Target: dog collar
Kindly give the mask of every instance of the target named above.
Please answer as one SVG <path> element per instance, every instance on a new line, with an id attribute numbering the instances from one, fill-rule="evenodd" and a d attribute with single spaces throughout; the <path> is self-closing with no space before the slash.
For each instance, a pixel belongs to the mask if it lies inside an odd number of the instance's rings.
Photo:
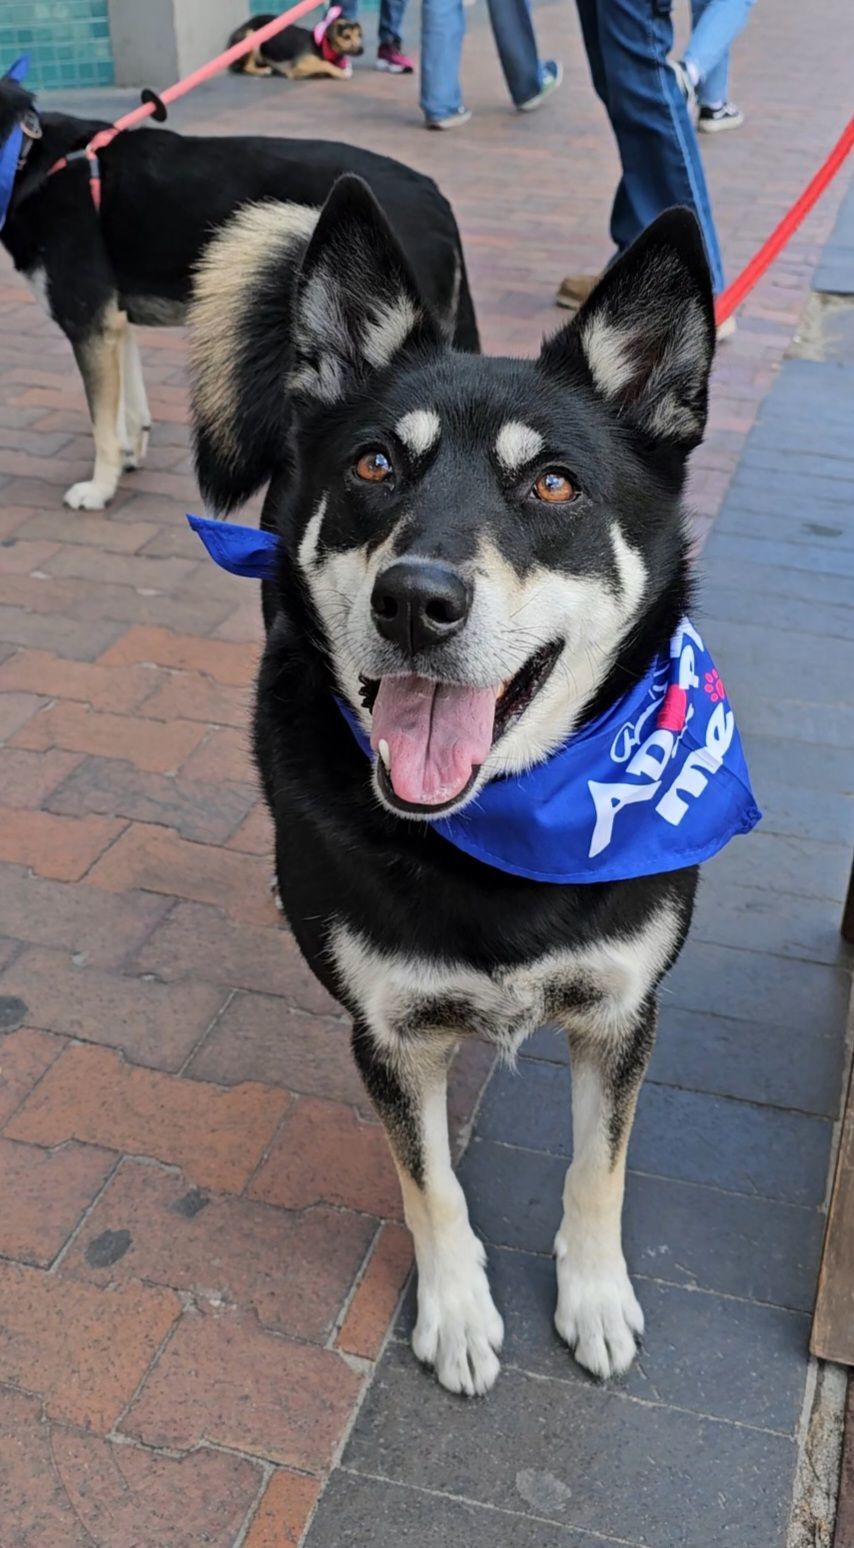
<path id="1" fill-rule="evenodd" d="M 580 729 L 547 758 L 521 774 L 495 777 L 460 813 L 430 823 L 432 830 L 469 856 L 499 870 L 538 882 L 570 884 L 613 882 L 681 869 L 708 860 L 736 835 L 749 833 L 762 817 L 752 794 L 745 756 L 723 682 L 697 630 L 684 618 L 668 646 L 652 663 L 646 675 L 605 711 Z M 215 562 L 232 573 L 264 579 L 275 575 L 281 549 L 279 535 L 191 516 L 187 518 Z M 370 743 L 353 708 L 335 700 L 362 753 L 373 760 Z"/>
<path id="2" fill-rule="evenodd" d="M 32 138 L 36 137 L 25 126 L 23 122 L 18 122 L 0 148 L 0 230 L 4 226 L 16 179 L 25 155 L 24 145 L 28 149 Z M 11 65 L 4 78 L 19 82 L 25 78 L 29 65 L 28 56 L 22 56 Z"/>

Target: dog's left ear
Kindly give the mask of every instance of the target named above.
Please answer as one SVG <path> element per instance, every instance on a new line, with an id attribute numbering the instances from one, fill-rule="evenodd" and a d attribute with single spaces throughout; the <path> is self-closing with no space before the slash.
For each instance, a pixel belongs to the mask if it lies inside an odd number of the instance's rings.
<path id="1" fill-rule="evenodd" d="M 714 306 L 710 275 L 698 222 L 689 210 L 676 207 L 657 218 L 619 260 L 607 271 L 569 326 L 545 343 L 540 359 L 544 368 L 561 373 L 582 357 L 596 390 L 612 404 L 619 417 L 653 439 L 687 451 L 701 441 L 707 414 L 708 380 L 715 344 Z"/>
<path id="2" fill-rule="evenodd" d="M 327 403 L 334 403 L 405 349 L 439 345 L 439 330 L 423 304 L 406 257 L 368 186 L 358 177 L 346 174 L 337 181 L 323 208 L 302 264 L 297 284 L 293 371 L 289 385 L 294 394 Z"/>

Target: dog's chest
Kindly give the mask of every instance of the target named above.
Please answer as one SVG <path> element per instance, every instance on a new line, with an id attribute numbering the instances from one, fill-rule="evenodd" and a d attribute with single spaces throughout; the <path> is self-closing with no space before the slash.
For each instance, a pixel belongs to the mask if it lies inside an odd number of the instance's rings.
<path id="1" fill-rule="evenodd" d="M 544 1022 L 557 1022 L 568 1029 L 606 1036 L 627 1023 L 649 996 L 671 956 L 679 925 L 674 909 L 662 905 L 639 932 L 578 947 L 552 950 L 525 963 L 484 972 L 459 962 L 444 962 L 378 950 L 340 921 L 332 929 L 329 946 L 342 992 L 350 1005 L 355 1007 L 377 1040 L 392 1046 L 427 1032 L 479 1035 L 511 1051 Z"/>

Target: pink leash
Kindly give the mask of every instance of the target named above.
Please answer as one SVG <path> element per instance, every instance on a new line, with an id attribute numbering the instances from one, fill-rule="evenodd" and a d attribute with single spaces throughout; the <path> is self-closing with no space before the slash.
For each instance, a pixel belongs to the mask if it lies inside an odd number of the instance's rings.
<path id="1" fill-rule="evenodd" d="M 88 162 L 91 194 L 96 209 L 100 209 L 101 185 L 98 152 L 108 146 L 117 135 L 152 116 L 161 121 L 166 117 L 166 106 L 179 99 L 274 36 L 286 26 L 317 7 L 317 0 L 300 0 L 295 5 L 159 94 L 146 90 L 139 106 L 121 117 L 109 128 L 99 131 L 84 148 L 59 159 L 49 170 L 49 175 L 83 158 Z"/>

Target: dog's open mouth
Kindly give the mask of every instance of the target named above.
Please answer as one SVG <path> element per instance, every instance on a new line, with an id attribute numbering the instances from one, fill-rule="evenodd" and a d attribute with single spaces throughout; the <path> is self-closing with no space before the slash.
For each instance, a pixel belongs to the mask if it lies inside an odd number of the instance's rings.
<path id="1" fill-rule="evenodd" d="M 514 677 L 500 685 L 483 688 L 413 676 L 386 676 L 378 681 L 363 679 L 363 701 L 372 712 L 371 746 L 378 756 L 378 778 L 383 797 L 398 810 L 434 816 L 458 804 L 475 784 L 482 765 L 495 743 L 527 708 L 546 681 L 563 647 L 560 641 L 539 648 Z"/>

